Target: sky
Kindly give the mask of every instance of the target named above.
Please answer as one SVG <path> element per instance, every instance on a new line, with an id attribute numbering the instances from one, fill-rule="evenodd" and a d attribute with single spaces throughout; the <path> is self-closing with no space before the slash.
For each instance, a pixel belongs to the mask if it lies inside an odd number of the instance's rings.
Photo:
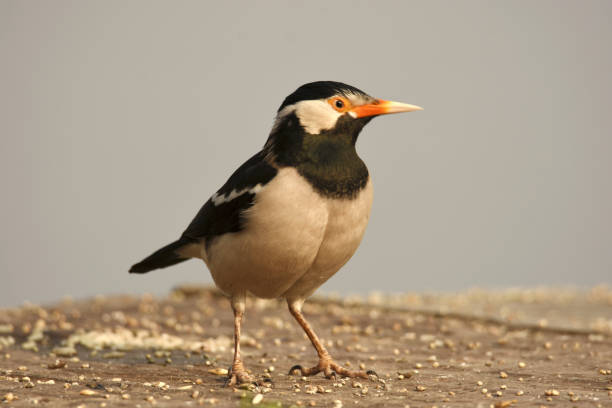
<path id="1" fill-rule="evenodd" d="M 359 250 L 348 264 L 320 289 L 319 293 L 420 292 L 460 291 L 475 287 L 492 288 L 612 284 L 612 46 L 612 1 L 312 1 L 308 2 L 80 1 L 29 2 L 0 0 L 0 226 L 0 307 L 117 293 L 164 293 L 183 283 L 213 284 L 205 265 L 198 259 L 145 275 L 128 275 L 129 266 L 178 237 L 197 211 L 238 166 L 263 146 L 281 101 L 301 84 L 317 80 L 336 80 L 356 86 L 374 96 L 423 106 L 425 111 L 374 119 L 362 132 L 357 147 L 373 178 L 375 195 L 370 224 Z"/>

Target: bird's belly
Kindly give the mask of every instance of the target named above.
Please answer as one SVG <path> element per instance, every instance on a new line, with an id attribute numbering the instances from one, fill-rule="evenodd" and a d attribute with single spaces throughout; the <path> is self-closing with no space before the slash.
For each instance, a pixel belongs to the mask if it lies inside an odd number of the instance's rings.
<path id="1" fill-rule="evenodd" d="M 291 287 L 283 296 L 289 299 L 304 299 L 309 296 L 340 269 L 353 255 L 361 242 L 367 226 L 373 199 L 373 191 L 371 179 L 355 199 L 349 200 L 327 199 L 328 213 L 328 220 L 326 230 L 317 255 L 311 267 Z"/>
<path id="2" fill-rule="evenodd" d="M 240 232 L 226 234 L 215 239 L 207 249 L 205 259 L 217 286 L 229 295 L 248 292 L 263 298 L 274 298 L 280 296 L 303 275 L 313 263 L 322 241 L 327 221 L 327 209 L 325 201 L 312 188 L 293 168 L 281 168 L 277 176 L 257 195 L 255 204 L 249 209 L 246 218 L 245 228 Z"/>

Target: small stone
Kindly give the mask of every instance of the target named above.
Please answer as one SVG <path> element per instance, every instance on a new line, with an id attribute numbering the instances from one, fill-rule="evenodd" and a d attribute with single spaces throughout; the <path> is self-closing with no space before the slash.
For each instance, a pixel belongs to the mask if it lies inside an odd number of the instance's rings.
<path id="1" fill-rule="evenodd" d="M 522 390 L 518 390 L 516 393 L 517 396 L 522 396 L 524 393 L 524 391 Z"/>
<path id="2" fill-rule="evenodd" d="M 264 398 L 263 394 L 259 393 L 253 397 L 253 398 L 251 402 L 253 405 L 257 405 L 261 403 L 262 402 Z"/>
<path id="3" fill-rule="evenodd" d="M 5 394 L 2 399 L 3 401 L 10 402 L 14 400 L 18 399 L 14 394 L 9 392 L 10 393 Z"/>
<path id="4" fill-rule="evenodd" d="M 80 391 L 80 395 L 87 396 L 95 396 L 99 394 L 95 391 L 88 389 L 84 389 Z"/>
<path id="5" fill-rule="evenodd" d="M 127 400 L 130 399 L 130 395 L 128 394 L 122 394 L 121 397 L 123 400 Z"/>
<path id="6" fill-rule="evenodd" d="M 73 347 L 57 347 L 52 350 L 54 354 L 60 357 L 71 357 L 76 355 L 77 354 L 77 350 Z"/>
<path id="7" fill-rule="evenodd" d="M 500 378 L 508 378 L 508 374 L 506 372 L 502 371 L 499 374 Z"/>
<path id="8" fill-rule="evenodd" d="M 422 392 L 426 390 L 427 389 L 426 387 L 421 385 L 418 385 L 415 387 L 416 391 Z"/>
<path id="9" fill-rule="evenodd" d="M 66 367 L 67 362 L 57 359 L 52 363 L 48 364 L 48 368 L 51 369 L 60 369 Z"/>
<path id="10" fill-rule="evenodd" d="M 520 368 L 524 368 L 526 367 L 526 363 L 522 361 L 518 362 L 518 367 Z"/>
<path id="11" fill-rule="evenodd" d="M 215 375 L 221 376 L 225 376 L 228 375 L 228 370 L 223 368 L 213 368 L 208 370 L 208 373 Z"/>
<path id="12" fill-rule="evenodd" d="M 176 388 L 179 390 L 188 390 L 192 389 L 193 386 L 191 385 L 187 385 L 183 386 Z"/>
<path id="13" fill-rule="evenodd" d="M 559 396 L 560 394 L 560 392 L 558 390 L 554 389 L 549 389 L 551 390 L 546 390 L 545 393 L 546 396 Z"/>

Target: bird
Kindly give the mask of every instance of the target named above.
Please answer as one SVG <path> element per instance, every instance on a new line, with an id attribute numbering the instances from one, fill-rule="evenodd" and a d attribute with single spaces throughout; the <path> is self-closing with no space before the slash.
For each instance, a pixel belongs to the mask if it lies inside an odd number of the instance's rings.
<path id="1" fill-rule="evenodd" d="M 423 110 L 418 106 L 375 98 L 355 87 L 336 81 L 318 81 L 302 85 L 284 99 L 277 111 L 271 131 L 262 149 L 238 168 L 221 188 L 208 199 L 179 238 L 132 266 L 128 272 L 140 274 L 174 265 L 192 258 L 202 259 L 208 268 L 217 287 L 229 298 L 234 317 L 234 357 L 225 383 L 231 386 L 255 381 L 244 366 L 240 349 L 241 326 L 247 294 L 260 298 L 286 300 L 290 313 L 301 326 L 317 352 L 319 362 L 309 369 L 297 364 L 288 373 L 309 376 L 322 372 L 327 379 L 337 375 L 354 378 L 369 378 L 370 371 L 351 371 L 336 363 L 302 313 L 303 303 L 351 258 L 360 244 L 368 223 L 373 199 L 372 183 L 368 169 L 356 150 L 356 143 L 363 127 L 375 117 L 387 114 Z"/>

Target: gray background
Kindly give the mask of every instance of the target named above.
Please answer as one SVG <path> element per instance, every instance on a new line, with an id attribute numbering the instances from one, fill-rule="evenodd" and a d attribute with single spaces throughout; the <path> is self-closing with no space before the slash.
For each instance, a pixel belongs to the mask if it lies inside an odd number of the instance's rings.
<path id="1" fill-rule="evenodd" d="M 324 79 L 340 80 L 356 86 L 377 97 L 421 105 L 426 111 L 378 118 L 364 129 L 357 148 L 369 167 L 377 190 L 370 225 L 361 247 L 349 264 L 322 288 L 343 293 L 459 290 L 476 286 L 592 285 L 612 282 L 612 160 L 612 1 L 241 2 L 5 1 L 0 2 L 0 226 L 0 305 L 15 305 L 27 300 L 44 303 L 66 295 L 81 297 L 102 293 L 163 293 L 180 282 L 212 283 L 203 263 L 194 261 L 143 276 L 127 275 L 128 266 L 179 235 L 201 205 L 240 164 L 263 145 L 280 101 L 302 83 Z"/>

